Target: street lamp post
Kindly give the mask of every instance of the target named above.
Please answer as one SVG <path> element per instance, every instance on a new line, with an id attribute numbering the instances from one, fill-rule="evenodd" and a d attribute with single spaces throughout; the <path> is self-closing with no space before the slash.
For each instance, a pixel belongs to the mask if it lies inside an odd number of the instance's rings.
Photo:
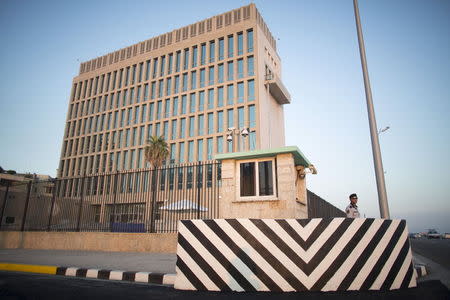
<path id="1" fill-rule="evenodd" d="M 380 212 L 381 218 L 386 219 L 390 219 L 385 182 L 381 154 L 378 137 L 378 133 L 374 110 L 371 90 L 366 59 L 364 42 L 359 13 L 358 2 L 357 0 L 353 0 L 359 47 L 364 80 L 366 98 L 369 121 L 370 132 L 371 134 L 372 148 L 376 178 Z"/>

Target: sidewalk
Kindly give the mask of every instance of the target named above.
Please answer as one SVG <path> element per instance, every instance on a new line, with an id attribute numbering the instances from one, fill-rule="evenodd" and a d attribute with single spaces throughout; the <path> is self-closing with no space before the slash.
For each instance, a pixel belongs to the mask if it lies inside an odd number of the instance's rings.
<path id="1" fill-rule="evenodd" d="M 128 252 L 106 252 L 84 251 L 50 250 L 11 249 L 0 249 L 0 262 L 23 264 L 60 266 L 99 269 L 133 271 L 139 271 L 161 273 L 175 273 L 176 254 L 156 253 Z"/>
<path id="2" fill-rule="evenodd" d="M 126 252 L 108 252 L 52 250 L 10 249 L 0 249 L 0 270 L 31 272 L 93 278 L 148 282 L 164 284 L 173 284 L 175 270 L 176 254 L 158 253 Z"/>

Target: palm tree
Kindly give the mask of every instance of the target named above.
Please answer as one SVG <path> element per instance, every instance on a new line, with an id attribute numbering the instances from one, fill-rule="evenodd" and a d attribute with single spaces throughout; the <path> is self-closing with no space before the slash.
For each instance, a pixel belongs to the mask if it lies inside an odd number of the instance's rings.
<path id="1" fill-rule="evenodd" d="M 166 160 L 169 155 L 169 147 L 163 136 L 151 136 L 144 150 L 145 160 L 150 163 L 154 170 L 152 173 L 152 210 L 150 222 L 150 232 L 154 232 L 154 224 L 156 212 L 156 201 L 155 203 L 156 195 L 156 187 L 158 174 L 162 171 L 156 169 L 161 166 L 164 160 Z"/>
<path id="2" fill-rule="evenodd" d="M 148 141 L 148 145 L 145 147 L 144 152 L 145 156 L 145 160 L 150 163 L 152 167 L 156 169 L 157 167 L 161 166 L 164 160 L 166 160 L 169 155 L 169 147 L 163 136 L 151 136 Z"/>

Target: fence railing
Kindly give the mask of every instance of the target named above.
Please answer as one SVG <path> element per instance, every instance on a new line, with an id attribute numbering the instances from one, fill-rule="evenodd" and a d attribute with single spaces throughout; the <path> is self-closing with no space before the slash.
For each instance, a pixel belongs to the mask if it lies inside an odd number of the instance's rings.
<path id="1" fill-rule="evenodd" d="M 32 181 L 8 184 L 0 187 L 0 230 L 43 231 L 83 231 L 118 232 L 176 232 L 178 219 L 209 219 L 218 217 L 219 192 L 221 183 L 221 164 L 217 162 L 199 162 L 191 164 L 165 166 L 157 169 L 146 169 L 109 173 L 103 173 L 44 181 Z"/>

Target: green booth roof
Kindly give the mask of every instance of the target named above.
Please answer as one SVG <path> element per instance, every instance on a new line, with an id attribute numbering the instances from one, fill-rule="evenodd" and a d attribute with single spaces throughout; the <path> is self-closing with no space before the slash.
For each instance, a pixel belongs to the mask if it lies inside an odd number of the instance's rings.
<path id="1" fill-rule="evenodd" d="M 279 154 L 288 153 L 292 153 L 294 157 L 294 161 L 296 166 L 300 165 L 301 166 L 308 167 L 312 165 L 309 161 L 299 149 L 297 146 L 284 146 L 286 147 L 274 148 L 270 149 L 256 150 L 244 152 L 239 152 L 219 154 L 214 157 L 217 160 L 235 159 L 238 160 L 266 157 L 273 157 Z"/>

